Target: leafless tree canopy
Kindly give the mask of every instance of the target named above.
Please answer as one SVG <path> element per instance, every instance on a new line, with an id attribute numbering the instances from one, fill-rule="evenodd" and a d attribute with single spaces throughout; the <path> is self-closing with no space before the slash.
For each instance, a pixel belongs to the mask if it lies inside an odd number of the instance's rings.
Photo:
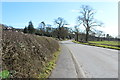
<path id="1" fill-rule="evenodd" d="M 67 23 L 63 18 L 59 17 L 56 19 L 55 19 L 54 23 L 60 28 L 61 27 L 65 27 L 63 26 L 68 24 Z"/>
<path id="2" fill-rule="evenodd" d="M 42 21 L 39 25 L 39 27 L 37 28 L 42 29 L 46 26 L 44 21 Z"/>
<path id="3" fill-rule="evenodd" d="M 80 26 L 81 24 L 85 27 L 86 31 L 86 41 L 88 41 L 89 32 L 92 31 L 90 30 L 96 26 L 100 26 L 104 23 L 99 22 L 94 18 L 95 10 L 91 8 L 91 7 L 87 5 L 84 5 L 81 7 L 80 16 L 78 16 L 78 21 Z"/>
<path id="4" fill-rule="evenodd" d="M 55 18 L 54 24 L 55 22 L 55 26 L 56 24 L 58 28 L 57 29 L 57 33 L 55 34 L 59 34 L 57 35 L 60 40 L 60 38 L 64 39 L 68 34 L 68 29 L 65 29 L 65 25 L 69 25 L 67 23 L 63 18 L 59 17 L 56 19 Z"/>

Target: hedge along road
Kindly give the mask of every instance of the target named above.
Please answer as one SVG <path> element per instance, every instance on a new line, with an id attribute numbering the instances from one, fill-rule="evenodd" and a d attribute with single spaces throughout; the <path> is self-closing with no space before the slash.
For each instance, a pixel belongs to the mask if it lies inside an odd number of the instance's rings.
<path id="1" fill-rule="evenodd" d="M 60 42 L 62 49 L 61 53 L 57 62 L 57 64 L 54 70 L 53 70 L 51 75 L 50 78 L 118 78 L 118 50 L 109 49 L 105 48 L 103 48 L 92 46 L 85 45 L 73 43 L 71 40 L 67 40 L 69 41 L 62 41 Z"/>

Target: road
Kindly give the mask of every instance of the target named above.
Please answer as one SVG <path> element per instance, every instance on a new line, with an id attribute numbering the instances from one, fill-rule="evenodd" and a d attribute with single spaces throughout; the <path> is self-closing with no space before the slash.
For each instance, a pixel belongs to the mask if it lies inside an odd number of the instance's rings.
<path id="1" fill-rule="evenodd" d="M 50 77 L 51 78 L 118 78 L 118 50 L 109 49 L 105 48 L 102 48 L 93 46 L 78 44 L 74 43 L 70 40 L 66 41 L 62 41 L 60 42 L 62 51 L 61 52 L 61 53 L 57 62 L 56 68 L 53 71 Z"/>

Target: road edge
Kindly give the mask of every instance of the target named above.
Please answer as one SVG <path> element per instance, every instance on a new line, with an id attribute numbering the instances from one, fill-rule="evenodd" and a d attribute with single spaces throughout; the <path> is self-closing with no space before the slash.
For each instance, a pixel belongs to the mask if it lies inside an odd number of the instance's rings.
<path id="1" fill-rule="evenodd" d="M 76 72 L 78 76 L 78 78 L 87 78 L 87 76 L 86 76 L 84 71 L 77 61 L 75 57 L 72 53 L 69 48 L 66 47 L 69 51 L 73 60 L 75 66 Z"/>

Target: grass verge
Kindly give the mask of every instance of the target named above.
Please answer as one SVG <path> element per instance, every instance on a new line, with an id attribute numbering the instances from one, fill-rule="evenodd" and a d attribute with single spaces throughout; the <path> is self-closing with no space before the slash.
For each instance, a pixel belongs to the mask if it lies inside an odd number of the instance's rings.
<path id="1" fill-rule="evenodd" d="M 72 42 L 80 44 L 84 44 L 87 45 L 100 47 L 112 49 L 120 50 L 120 47 L 117 47 L 105 45 L 98 44 L 96 43 L 92 44 L 88 43 L 84 43 L 73 40 Z"/>
<path id="2" fill-rule="evenodd" d="M 115 45 L 119 45 L 120 43 L 120 41 L 89 41 L 89 43 L 102 44 Z"/>
<path id="3" fill-rule="evenodd" d="M 38 78 L 48 78 L 50 75 L 53 69 L 55 68 L 56 62 L 60 53 L 60 49 L 56 52 L 55 52 L 53 57 L 52 60 L 51 60 L 47 63 L 45 64 L 43 70 L 40 74 Z"/>

